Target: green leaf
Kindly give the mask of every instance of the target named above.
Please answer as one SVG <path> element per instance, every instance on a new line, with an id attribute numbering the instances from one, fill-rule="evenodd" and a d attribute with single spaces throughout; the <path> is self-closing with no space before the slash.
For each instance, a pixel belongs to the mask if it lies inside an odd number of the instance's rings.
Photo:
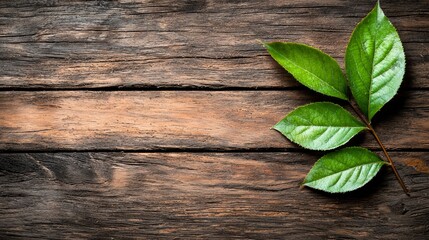
<path id="1" fill-rule="evenodd" d="M 352 191 L 363 186 L 371 180 L 385 163 L 375 154 L 364 148 L 351 147 L 336 151 L 328 154 L 319 159 L 312 168 L 304 180 L 303 185 L 328 192 L 332 193 L 336 193 Z"/>
<path id="2" fill-rule="evenodd" d="M 375 7 L 356 27 L 352 35 L 346 51 L 346 70 L 352 94 L 363 113 L 371 120 L 374 115 L 395 95 L 402 81 L 405 70 L 405 57 L 403 48 L 398 34 L 393 26 L 383 12 L 378 3 Z"/>
<path id="3" fill-rule="evenodd" d="M 328 150 L 333 149 L 342 145 L 349 141 L 355 135 L 366 128 L 365 125 L 354 117 L 347 111 L 340 106 L 329 102 L 318 102 L 299 107 L 291 112 L 273 127 L 280 132 L 293 142 L 294 142 L 306 148 L 316 150 Z"/>
<path id="4" fill-rule="evenodd" d="M 319 50 L 306 45 L 295 43 L 290 43 L 274 42 L 272 43 L 264 43 L 264 45 L 273 58 L 296 79 L 302 84 L 315 91 L 326 95 L 339 98 L 344 100 L 348 100 L 347 91 L 347 81 L 338 64 L 333 58 Z"/>

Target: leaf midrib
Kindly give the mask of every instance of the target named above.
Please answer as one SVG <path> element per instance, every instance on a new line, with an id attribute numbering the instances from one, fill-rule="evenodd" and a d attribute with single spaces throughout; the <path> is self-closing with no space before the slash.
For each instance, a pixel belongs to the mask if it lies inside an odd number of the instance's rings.
<path id="1" fill-rule="evenodd" d="M 370 86 L 368 96 L 368 101 L 367 112 L 368 116 L 367 117 L 370 122 L 371 117 L 370 116 L 371 114 L 370 109 L 371 104 L 371 100 L 373 85 L 374 78 L 373 76 L 374 72 L 374 68 L 376 64 L 374 64 L 375 60 L 376 47 L 376 43 L 378 39 L 377 34 L 375 34 L 373 44 L 373 53 L 371 65 L 371 71 Z M 378 32 L 380 25 L 378 19 L 379 7 L 377 2 L 377 4 L 375 17 L 376 19 L 376 28 L 375 32 Z"/>
<path id="2" fill-rule="evenodd" d="M 323 128 L 321 127 L 328 128 L 360 128 L 364 129 L 367 127 L 361 126 L 332 126 L 316 125 L 294 125 L 297 127 L 318 127 Z"/>
<path id="3" fill-rule="evenodd" d="M 332 89 L 336 92 L 339 93 L 340 96 L 344 95 L 343 93 L 334 87 L 332 86 L 327 82 L 315 74 L 296 64 L 292 61 L 291 61 L 284 55 L 280 52 L 276 50 L 277 49 L 271 47 L 272 50 L 278 54 L 282 56 L 291 64 L 297 67 L 314 76 L 320 80 L 327 86 Z"/>
<path id="4" fill-rule="evenodd" d="M 318 127 L 340 127 L 357 128 L 361 128 L 365 129 L 367 127 L 363 126 L 335 126 L 329 125 L 331 126 L 327 125 L 329 126 L 321 125 L 301 125 L 291 124 L 297 126 Z M 310 121 L 298 115 L 293 117 L 296 117 L 304 121 L 308 122 Z"/>
<path id="5" fill-rule="evenodd" d="M 321 180 L 322 179 L 327 178 L 333 175 L 342 173 L 343 172 L 359 167 L 367 165 L 375 164 L 379 163 L 384 164 L 384 162 L 380 162 L 382 161 L 378 162 L 374 162 L 362 164 L 351 167 L 346 169 L 339 172 L 336 172 L 331 175 L 322 177 L 323 178 L 316 179 L 312 181 L 308 182 L 305 183 L 310 183 Z"/>

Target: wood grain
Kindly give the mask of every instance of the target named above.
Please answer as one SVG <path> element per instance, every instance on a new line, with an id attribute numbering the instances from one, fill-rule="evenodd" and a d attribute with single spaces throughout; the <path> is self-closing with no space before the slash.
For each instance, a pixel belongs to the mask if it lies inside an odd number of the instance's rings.
<path id="1" fill-rule="evenodd" d="M 407 60 L 406 73 L 401 91 L 373 120 L 374 127 L 389 150 L 411 193 L 410 198 L 404 194 L 389 168 L 384 168 L 370 184 L 354 193 L 330 195 L 298 186 L 313 164 L 324 153 L 303 150 L 269 128 L 298 105 L 326 99 L 302 87 L 272 60 L 257 40 L 302 42 L 317 47 L 330 54 L 342 64 L 346 45 L 353 28 L 372 8 L 376 1 L 330 0 L 323 1 L 301 0 L 288 1 L 142 0 L 85 1 L 79 0 L 0 0 L 0 239 L 383 239 L 426 239 L 429 234 L 429 124 L 427 120 L 429 116 L 429 5 L 427 0 L 381 1 L 384 11 L 396 27 L 403 42 Z M 350 144 L 379 149 L 369 134 L 359 134 Z"/>
<path id="2" fill-rule="evenodd" d="M 309 91 L 153 91 L 101 92 L 69 91 L 49 92 L 0 92 L 0 148 L 4 150 L 97 150 L 104 149 L 127 150 L 180 150 L 201 149 L 205 150 L 286 149 L 300 148 L 288 141 L 278 133 L 269 129 L 287 113 L 296 107 L 318 99 Z M 428 101 L 421 101 L 429 98 L 429 93 L 425 91 L 407 91 L 400 95 L 374 119 L 375 127 L 385 144 L 391 149 L 425 149 L 429 147 Z M 365 146 L 378 147 L 371 136 L 362 135 L 353 144 L 359 144 L 364 140 Z"/>
<path id="3" fill-rule="evenodd" d="M 333 56 L 343 65 L 344 51 L 353 28 L 372 8 L 375 1 L 317 1 L 307 0 L 285 1 L 217 1 L 213 0 L 163 1 L 103 1 L 16 0 L 0 2 L 0 88 L 12 89 L 19 88 L 56 88 L 61 89 L 102 88 L 106 87 L 123 88 L 283 88 L 300 86 L 272 60 L 257 40 L 302 42 L 320 48 Z M 404 88 L 429 88 L 429 66 L 427 61 L 429 54 L 429 5 L 427 1 L 408 1 L 384 1 L 382 5 L 386 13 L 397 28 L 403 41 L 407 58 L 407 71 Z"/>
<path id="4" fill-rule="evenodd" d="M 1 199 L 0 238 L 5 239 L 24 238 L 79 239 L 167 239 L 179 238 L 192 239 L 283 239 L 287 238 L 312 239 L 425 239 L 429 228 L 428 166 L 429 160 L 426 152 L 392 153 L 392 157 L 399 160 L 398 167 L 411 191 L 411 197 L 407 197 L 400 188 L 389 168 L 385 168 L 370 185 L 352 194 L 332 195 L 297 187 L 318 156 L 299 153 L 267 153 L 64 153 L 0 154 L 0 179 Z"/>

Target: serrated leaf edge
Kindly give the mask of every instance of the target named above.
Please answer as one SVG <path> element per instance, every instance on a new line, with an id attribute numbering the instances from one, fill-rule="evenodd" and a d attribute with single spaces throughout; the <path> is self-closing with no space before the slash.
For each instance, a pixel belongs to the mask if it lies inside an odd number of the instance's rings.
<path id="1" fill-rule="evenodd" d="M 368 130 L 368 129 L 363 122 L 354 116 L 348 111 L 341 106 L 341 105 L 330 102 L 324 101 L 320 102 L 316 102 L 310 103 L 303 105 L 299 106 L 295 108 L 291 111 L 271 128 L 275 130 L 290 141 L 305 149 L 313 150 L 318 151 L 327 151 L 335 149 L 346 144 L 354 137 L 362 131 L 364 130 Z M 294 111 L 300 108 L 305 107 L 309 105 L 315 104 L 316 103 L 328 103 L 336 105 L 342 108 L 343 109 L 354 118 L 363 125 L 361 130 L 357 133 L 351 138 L 343 143 L 337 145 L 333 147 L 328 149 L 316 148 L 310 148 L 303 146 L 300 144 L 291 139 L 279 131 L 276 127 L 279 123 L 283 121 L 286 117 Z M 359 127 L 355 127 L 353 128 L 357 128 Z"/>
<path id="2" fill-rule="evenodd" d="M 312 49 L 318 52 L 327 56 L 337 64 L 343 76 L 347 83 L 347 78 L 338 62 L 332 57 L 328 54 L 319 49 L 306 44 L 299 43 L 295 42 L 279 42 L 275 41 L 273 42 L 262 42 L 263 45 L 267 50 L 270 49 L 276 52 L 280 55 L 281 55 L 285 56 L 267 44 L 278 43 L 297 45 L 304 46 Z M 349 99 L 348 95 L 343 93 L 329 84 L 319 77 L 305 69 L 302 69 L 309 73 L 313 75 L 319 79 L 327 86 L 339 94 L 338 96 L 329 95 L 308 87 L 306 86 L 297 79 L 295 75 L 289 72 L 288 70 L 284 69 L 285 70 L 294 77 L 295 80 L 309 89 L 316 92 L 326 96 L 328 96 L 348 101 Z M 298 67 L 303 68 L 293 63 L 291 63 Z M 278 63 L 277 59 L 272 58 L 274 60 Z M 345 90 L 348 91 L 348 89 Z M 281 67 L 280 63 L 279 64 Z"/>
<path id="3" fill-rule="evenodd" d="M 360 20 L 350 35 L 348 42 L 346 46 L 344 59 L 345 69 L 345 74 L 349 89 L 352 97 L 353 95 L 351 92 L 350 85 L 350 81 L 347 74 L 347 60 L 346 62 L 347 56 L 347 49 L 350 43 L 351 39 L 359 25 L 361 25 L 364 20 L 372 13 L 375 8 L 379 8 L 387 19 L 389 23 L 395 30 L 396 34 L 397 34 L 399 39 L 400 39 L 399 33 L 396 28 L 385 14 L 381 7 L 379 0 L 378 0 L 376 4 L 367 15 Z M 371 123 L 371 119 L 374 117 L 377 112 L 379 112 L 384 105 L 376 111 L 374 113 L 370 118 L 370 113 L 369 109 L 370 105 L 368 100 L 368 107 L 367 111 L 368 115 L 365 116 L 367 119 L 369 123 Z M 398 88 L 392 96 L 385 104 L 386 104 L 396 96 L 400 87 L 400 85 Z M 404 58 L 404 67 L 406 67 L 406 58 Z M 401 47 L 404 52 L 402 41 L 400 41 Z M 371 94 L 370 92 L 368 96 L 370 98 Z M 402 85 L 403 80 L 400 84 Z M 404 75 L 404 73 L 402 77 L 403 79 Z M 359 108 L 361 107 L 358 104 Z"/>
<path id="4" fill-rule="evenodd" d="M 380 164 L 381 164 L 379 168 L 376 173 L 375 175 L 370 178 L 363 184 L 359 187 L 354 189 L 351 189 L 347 191 L 342 191 L 332 192 L 325 190 L 327 189 L 312 187 L 314 186 L 309 186 L 306 184 L 311 182 L 305 182 L 307 178 L 307 176 L 306 176 L 301 184 L 300 183 L 301 187 L 305 186 L 311 188 L 329 193 L 333 194 L 338 193 L 345 193 L 357 190 L 358 189 L 363 187 L 375 177 L 381 168 L 381 167 L 385 165 L 389 165 L 390 164 L 384 161 L 379 157 L 380 158 L 380 162 L 377 162 Z M 333 152 L 338 152 L 343 150 L 346 149 L 359 149 L 364 150 L 371 153 L 376 155 L 376 154 L 369 150 L 365 148 L 361 147 L 347 147 L 335 151 Z M 331 153 L 328 153 L 317 160 L 310 170 L 309 172 L 311 172 L 317 162 L 324 157 Z M 363 164 L 356 166 L 357 167 L 376 163 L 376 162 L 372 163 Z M 353 169 L 351 168 L 350 168 L 346 170 Z M 321 179 L 316 179 L 319 180 Z M 310 181 L 313 182 L 315 181 Z"/>

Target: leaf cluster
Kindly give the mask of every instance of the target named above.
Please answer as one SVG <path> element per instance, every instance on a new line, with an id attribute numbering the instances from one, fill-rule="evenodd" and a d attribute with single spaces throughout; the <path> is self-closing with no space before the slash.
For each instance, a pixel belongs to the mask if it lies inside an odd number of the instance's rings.
<path id="1" fill-rule="evenodd" d="M 397 92 L 402 81 L 405 70 L 405 55 L 399 36 L 394 27 L 384 14 L 378 2 L 370 13 L 357 25 L 352 34 L 346 50 L 345 61 L 345 75 L 335 60 L 327 54 L 315 48 L 303 44 L 287 42 L 279 42 L 263 43 L 272 57 L 276 61 L 298 81 L 308 88 L 324 95 L 349 102 L 352 106 L 357 105 L 354 115 L 341 106 L 330 102 L 316 102 L 296 108 L 273 127 L 293 142 L 305 148 L 315 150 L 330 150 L 335 149 L 345 144 L 362 130 L 370 130 L 379 141 L 371 125 L 371 120 L 374 116 Z M 371 180 L 386 162 L 369 150 L 359 147 L 348 147 L 327 154 L 317 161 L 304 180 L 303 185 L 313 188 L 333 193 L 352 191 L 361 187 Z"/>

